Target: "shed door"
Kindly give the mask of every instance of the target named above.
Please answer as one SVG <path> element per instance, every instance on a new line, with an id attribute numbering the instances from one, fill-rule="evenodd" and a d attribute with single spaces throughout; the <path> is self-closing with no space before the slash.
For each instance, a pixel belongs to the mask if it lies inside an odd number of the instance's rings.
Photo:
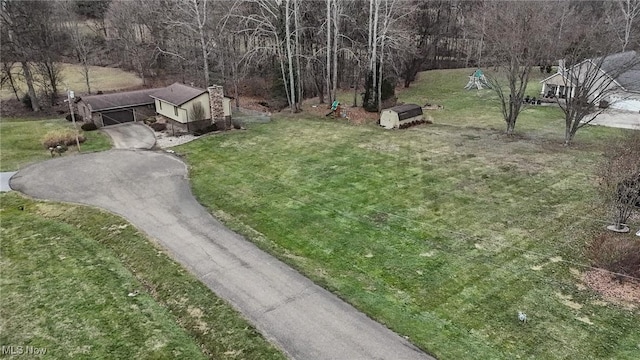
<path id="1" fill-rule="evenodd" d="M 128 109 L 126 110 L 119 110 L 107 112 L 102 112 L 103 126 L 113 125 L 129 122 L 133 122 L 134 120 L 133 109 Z"/>

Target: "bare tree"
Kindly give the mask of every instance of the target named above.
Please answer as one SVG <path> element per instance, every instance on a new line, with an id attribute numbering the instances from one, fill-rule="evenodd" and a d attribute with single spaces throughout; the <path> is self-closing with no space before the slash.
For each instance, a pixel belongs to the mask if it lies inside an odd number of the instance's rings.
<path id="1" fill-rule="evenodd" d="M 3 1 L 0 5 L 2 9 L 0 12 L 0 28 L 3 46 L 3 61 L 7 61 L 8 55 L 21 64 L 22 71 L 27 87 L 32 109 L 35 112 L 40 111 L 39 103 L 35 89 L 33 76 L 30 62 L 33 58 L 38 48 L 37 46 L 39 42 L 37 30 L 33 28 L 33 22 L 35 18 L 40 18 L 41 10 L 38 3 L 31 1 L 14 1 Z"/>
<path id="2" fill-rule="evenodd" d="M 640 56 L 635 51 L 615 54 L 609 53 L 595 58 L 583 60 L 566 69 L 561 69 L 558 75 L 563 83 L 562 90 L 554 89 L 547 90 L 551 95 L 556 97 L 565 117 L 565 136 L 564 143 L 566 147 L 570 145 L 577 131 L 592 122 L 610 103 L 627 99 L 625 86 L 634 88 L 640 88 L 640 84 L 631 77 L 626 78 L 625 74 L 640 71 Z"/>
<path id="3" fill-rule="evenodd" d="M 630 43 L 637 34 L 634 34 L 634 23 L 640 16 L 640 0 L 618 0 L 608 3 L 607 15 L 608 23 L 615 28 L 615 33 L 622 45 L 621 50 L 623 52 L 625 51 Z"/>
<path id="4" fill-rule="evenodd" d="M 93 37 L 81 28 L 81 24 L 80 19 L 77 14 L 77 3 L 67 0 L 59 3 L 61 8 L 62 16 L 69 21 L 63 23 L 66 32 L 69 36 L 74 54 L 82 67 L 82 75 L 84 79 L 87 93 L 91 94 L 91 83 L 90 79 L 91 67 L 90 65 L 95 47 L 95 39 L 97 35 Z"/>
<path id="5" fill-rule="evenodd" d="M 205 87 L 211 85 L 210 72 L 210 56 L 215 45 L 214 41 L 218 37 L 213 35 L 213 24 L 215 24 L 213 17 L 212 7 L 209 0 L 168 0 L 167 8 L 172 10 L 164 13 L 164 22 L 170 31 L 183 31 L 187 36 L 186 41 L 196 41 L 199 47 L 200 59 L 202 66 L 203 80 Z M 159 47 L 166 54 L 181 56 L 185 56 L 177 52 L 172 52 Z"/>
<path id="6" fill-rule="evenodd" d="M 153 41 L 153 35 L 148 28 L 140 18 L 145 15 L 142 7 L 146 4 L 143 2 L 113 1 L 110 5 L 105 16 L 105 20 L 112 26 L 113 35 L 110 41 L 117 51 L 122 57 L 121 61 L 134 69 L 141 78 L 146 86 L 146 76 L 156 59 L 156 51 L 157 46 Z"/>
<path id="7" fill-rule="evenodd" d="M 636 133 L 629 135 L 626 139 L 611 144 L 605 155 L 605 159 L 601 165 L 599 171 L 601 190 L 605 200 L 612 210 L 614 223 L 613 229 L 618 231 L 622 230 L 632 213 L 640 208 L 640 135 Z"/>
<path id="8" fill-rule="evenodd" d="M 503 118 L 506 124 L 506 134 L 513 134 L 518 117 L 523 108 L 523 101 L 529 80 L 532 67 L 540 62 L 546 55 L 548 45 L 545 31 L 549 27 L 548 23 L 553 13 L 551 4 L 532 1 L 520 1 L 516 2 L 485 2 L 481 11 L 487 22 L 483 36 L 490 61 L 495 64 L 497 70 L 495 74 L 486 77 L 499 98 Z"/>
<path id="9" fill-rule="evenodd" d="M 16 100 L 20 101 L 15 81 L 15 75 L 13 71 L 15 64 L 14 62 L 2 62 L 2 73 L 0 76 L 0 87 L 4 87 L 8 82 L 16 99 Z"/>

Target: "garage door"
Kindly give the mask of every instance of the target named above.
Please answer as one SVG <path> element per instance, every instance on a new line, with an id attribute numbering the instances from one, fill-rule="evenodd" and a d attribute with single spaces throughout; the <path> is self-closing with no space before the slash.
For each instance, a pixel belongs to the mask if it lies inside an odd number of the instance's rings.
<path id="1" fill-rule="evenodd" d="M 631 111 L 637 112 L 640 111 L 640 99 L 630 98 L 625 99 L 613 96 L 611 98 L 612 102 L 611 104 L 611 108 L 622 110 Z"/>
<path id="2" fill-rule="evenodd" d="M 120 124 L 120 123 L 133 122 L 134 120 L 133 109 L 128 109 L 126 110 L 122 110 L 107 112 L 102 113 L 103 124 L 104 126 Z"/>

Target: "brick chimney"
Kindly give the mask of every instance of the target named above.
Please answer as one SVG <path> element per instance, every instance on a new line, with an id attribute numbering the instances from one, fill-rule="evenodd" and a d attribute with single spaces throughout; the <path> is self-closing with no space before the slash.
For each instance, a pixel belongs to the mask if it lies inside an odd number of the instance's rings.
<path id="1" fill-rule="evenodd" d="M 209 87 L 208 86 L 207 90 L 209 94 L 210 108 L 211 118 L 213 124 L 219 121 L 224 120 L 224 113 L 223 102 L 224 98 L 223 91 L 223 87 L 219 85 L 213 85 Z"/>

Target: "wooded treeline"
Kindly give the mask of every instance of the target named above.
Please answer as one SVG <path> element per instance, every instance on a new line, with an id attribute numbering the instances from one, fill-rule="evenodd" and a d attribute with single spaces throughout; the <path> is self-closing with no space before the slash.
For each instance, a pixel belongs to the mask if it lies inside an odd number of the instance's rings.
<path id="1" fill-rule="evenodd" d="M 72 62 L 85 66 L 86 92 L 91 92 L 89 65 L 113 65 L 135 71 L 144 79 L 158 75 L 174 75 L 184 82 L 202 86 L 218 83 L 225 84 L 228 93 L 236 98 L 262 89 L 275 107 L 290 107 L 292 111 L 298 111 L 302 99 L 317 96 L 324 102 L 332 102 L 338 89 L 353 89 L 353 105 L 361 105 L 372 111 L 379 110 L 386 98 L 392 97 L 395 85 L 410 86 L 419 71 L 438 68 L 487 67 L 504 70 L 509 80 L 506 93 L 522 97 L 531 70 L 540 66 L 545 68 L 570 54 L 572 61 L 640 47 L 640 0 L 598 1 L 532 1 L 314 0 L 150 0 L 44 1 L 2 0 L 1 25 L 3 84 L 9 84 L 17 74 L 25 79 L 33 108 L 36 112 L 42 102 L 53 102 L 58 89 L 61 62 Z M 503 101 L 503 111 L 509 130 L 513 130 L 521 102 Z M 40 74 L 45 97 L 35 92 L 33 72 Z M 14 64 L 22 64 L 20 75 L 13 72 Z"/>

